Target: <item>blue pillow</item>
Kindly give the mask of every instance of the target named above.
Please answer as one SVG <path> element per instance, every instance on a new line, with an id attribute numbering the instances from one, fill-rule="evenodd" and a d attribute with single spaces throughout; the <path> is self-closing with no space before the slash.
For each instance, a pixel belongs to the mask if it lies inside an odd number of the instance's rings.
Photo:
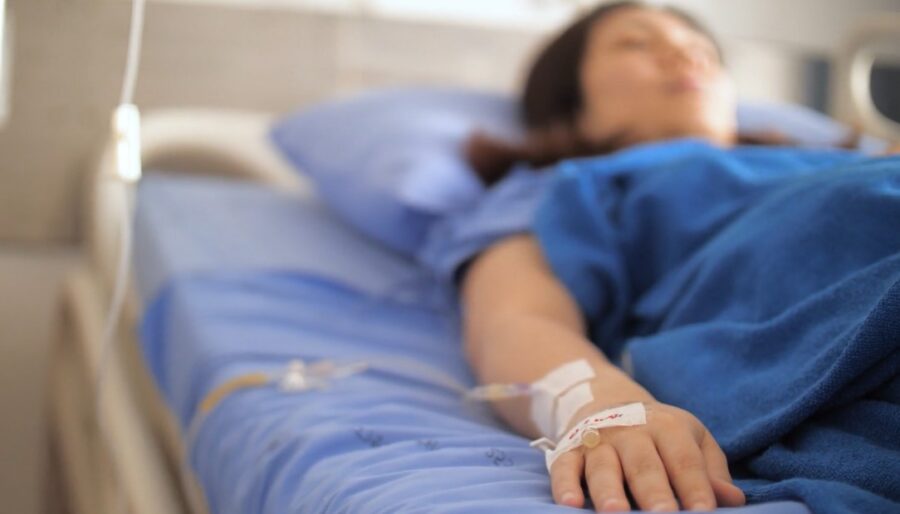
<path id="1" fill-rule="evenodd" d="M 507 97 L 497 94 L 457 89 L 429 88 L 405 88 L 372 92 L 346 100 L 329 102 L 302 110 L 279 121 L 271 131 L 271 139 L 292 164 L 312 179 L 319 193 L 340 217 L 366 234 L 405 254 L 413 255 L 420 246 L 431 223 L 443 214 L 478 198 L 484 189 L 465 161 L 462 144 L 476 127 L 497 136 L 514 140 L 522 137 L 515 104 Z"/>
<path id="2" fill-rule="evenodd" d="M 419 87 L 374 91 L 348 99 L 332 101 L 301 110 L 277 122 L 270 133 L 273 142 L 293 165 L 311 178 L 324 200 L 343 220 L 369 236 L 404 254 L 413 255 L 420 249 L 433 222 L 448 212 L 465 208 L 481 196 L 484 189 L 464 159 L 462 144 L 475 127 L 502 138 L 517 140 L 522 134 L 515 101 L 511 96 L 454 88 Z M 843 140 L 848 132 L 846 127 L 823 115 L 806 108 L 788 104 L 744 103 L 739 106 L 738 119 L 740 130 L 745 133 L 777 131 L 807 146 L 827 146 Z"/>
<path id="3" fill-rule="evenodd" d="M 832 147 L 844 143 L 852 133 L 850 128 L 821 113 L 805 107 L 793 104 L 769 102 L 752 102 L 744 101 L 739 104 L 737 114 L 739 132 L 743 134 L 756 134 L 770 132 L 776 132 L 805 147 Z M 887 142 L 864 135 L 858 143 L 858 150 L 871 154 L 883 152 L 887 147 Z"/>

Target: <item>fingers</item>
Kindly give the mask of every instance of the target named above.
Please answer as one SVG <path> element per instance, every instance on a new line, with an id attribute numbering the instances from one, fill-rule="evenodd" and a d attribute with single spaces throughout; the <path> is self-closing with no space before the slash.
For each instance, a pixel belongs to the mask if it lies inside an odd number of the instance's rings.
<path id="1" fill-rule="evenodd" d="M 668 475 L 653 440 L 650 435 L 642 432 L 635 432 L 629 436 L 614 438 L 613 443 L 620 457 L 624 474 L 631 492 L 640 509 L 659 512 L 664 511 L 675 511 L 679 509 L 669 483 Z"/>
<path id="2" fill-rule="evenodd" d="M 628 511 L 631 507 L 626 494 L 626 484 L 639 508 L 646 511 L 678 511 L 680 501 L 682 508 L 697 511 L 712 511 L 718 506 L 733 507 L 744 505 L 747 501 L 742 491 L 732 483 L 726 456 L 707 429 L 693 416 L 685 416 L 683 411 L 670 409 L 655 414 L 652 425 L 638 429 L 633 427 L 610 428 L 604 431 L 603 442 L 596 447 L 567 452 L 558 458 L 551 468 L 551 483 L 554 500 L 559 504 L 581 508 L 585 502 L 585 493 L 582 487 L 582 476 L 585 477 L 589 493 L 595 507 L 599 512 Z"/>
<path id="3" fill-rule="evenodd" d="M 732 479 L 729 471 L 726 456 L 709 432 L 706 431 L 700 443 L 700 449 L 703 454 L 716 498 L 719 505 L 726 507 L 742 506 L 747 502 L 743 491 L 732 483 Z"/>
<path id="4" fill-rule="evenodd" d="M 707 463 L 696 439 L 686 430 L 673 429 L 664 434 L 657 432 L 654 437 L 657 448 L 668 473 L 669 480 L 673 486 L 683 508 L 688 510 L 701 511 L 710 511 L 716 508 L 716 499 L 707 471 Z"/>
<path id="5" fill-rule="evenodd" d="M 743 491 L 732 483 L 718 478 L 712 478 L 711 483 L 719 506 L 724 507 L 738 507 L 746 504 L 746 499 Z"/>
<path id="6" fill-rule="evenodd" d="M 584 495 L 581 484 L 581 479 L 584 468 L 584 458 L 581 451 L 571 451 L 563 454 L 553 463 L 551 470 L 551 487 L 554 501 L 559 504 L 574 507 L 582 507 L 584 503 Z"/>
<path id="7" fill-rule="evenodd" d="M 586 480 L 592 501 L 596 509 L 600 512 L 618 512 L 630 510 L 630 504 L 624 490 L 622 468 L 615 448 L 608 444 L 602 444 L 587 451 L 585 456 Z"/>

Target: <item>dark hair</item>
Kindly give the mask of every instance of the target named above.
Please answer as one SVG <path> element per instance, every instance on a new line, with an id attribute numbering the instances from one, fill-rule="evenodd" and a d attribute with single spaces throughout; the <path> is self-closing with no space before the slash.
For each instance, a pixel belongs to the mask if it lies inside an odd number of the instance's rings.
<path id="1" fill-rule="evenodd" d="M 538 54 L 527 75 L 519 103 L 520 117 L 527 131 L 526 140 L 516 144 L 499 140 L 480 132 L 472 134 L 466 144 L 466 156 L 470 164 L 484 183 L 490 185 L 503 178 L 516 163 L 523 162 L 535 167 L 548 166 L 566 158 L 606 154 L 624 147 L 624 134 L 599 143 L 586 141 L 576 130 L 577 118 L 584 106 L 580 77 L 580 72 L 590 33 L 597 22 L 622 8 L 649 7 L 646 3 L 639 1 L 617 1 L 602 4 L 591 10 L 562 31 Z M 657 7 L 674 15 L 695 30 L 704 35 L 714 44 L 722 60 L 722 51 L 713 35 L 695 19 L 681 10 L 671 7 Z M 779 134 L 766 134 L 753 137 L 742 137 L 740 142 L 746 144 L 765 144 L 782 145 L 791 143 Z"/>
<path id="2" fill-rule="evenodd" d="M 582 109 L 583 101 L 580 78 L 580 71 L 591 31 L 599 21 L 624 8 L 642 8 L 648 5 L 639 1 L 617 1 L 602 4 L 583 15 L 554 38 L 538 55 L 527 76 L 521 98 L 521 118 L 528 129 L 544 128 L 557 124 L 573 125 Z M 721 50 L 712 34 L 696 20 L 684 12 L 672 7 L 659 7 L 664 11 L 672 14 L 698 32 L 704 35 L 714 44 L 721 58 Z"/>

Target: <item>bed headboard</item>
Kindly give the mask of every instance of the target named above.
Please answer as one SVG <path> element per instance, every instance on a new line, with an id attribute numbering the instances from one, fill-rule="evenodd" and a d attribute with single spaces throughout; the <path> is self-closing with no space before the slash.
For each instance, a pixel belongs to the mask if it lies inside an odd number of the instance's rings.
<path id="1" fill-rule="evenodd" d="M 455 84 L 502 91 L 515 90 L 524 66 L 547 31 L 510 27 L 467 25 L 356 14 L 318 12 L 296 6 L 313 0 L 155 0 L 147 4 L 147 23 L 136 99 L 143 112 L 174 107 L 247 110 L 277 113 L 332 96 L 376 86 L 399 84 Z M 130 4 L 125 0 L 68 2 L 33 0 L 14 3 L 16 27 L 12 74 L 12 113 L 0 136 L 0 193 L 0 240 L 73 242 L 80 236 L 78 179 L 89 175 L 89 157 L 107 137 L 109 116 L 121 85 Z M 743 96 L 798 101 L 807 92 L 791 78 L 803 74 L 802 51 L 827 56 L 823 41 L 841 39 L 837 3 L 814 0 L 741 2 L 739 6 L 713 0 L 670 0 L 701 14 L 709 13 L 712 25 L 722 33 Z M 813 5 L 824 22 L 817 47 L 787 49 L 757 34 L 741 33 L 744 22 L 760 26 L 767 8 L 781 13 L 767 32 L 777 32 Z M 853 13 L 889 8 L 897 0 L 858 0 L 853 2 Z M 357 0 L 315 0 L 319 4 L 357 4 Z M 797 29 L 808 36 L 810 29 L 805 26 Z M 748 15 L 735 16 L 735 9 Z"/>
<path id="2" fill-rule="evenodd" d="M 187 109 L 161 109 L 144 113 L 141 126 L 141 145 L 142 162 L 144 170 L 167 171 L 185 174 L 214 175 L 221 177 L 263 183 L 301 195 L 312 195 L 312 185 L 286 162 L 269 142 L 268 135 L 273 115 L 267 112 L 242 110 Z M 86 258 L 88 265 L 97 270 L 102 284 L 111 288 L 118 252 L 119 225 L 124 205 L 133 200 L 126 191 L 127 186 L 115 179 L 115 146 L 110 139 L 103 147 L 91 176 L 84 204 L 83 220 Z"/>
<path id="3" fill-rule="evenodd" d="M 846 39 L 836 60 L 836 81 L 832 106 L 835 115 L 843 120 L 863 128 L 865 132 L 894 141 L 900 141 L 900 120 L 892 120 L 880 112 L 873 99 L 871 84 L 872 72 L 876 63 L 883 62 L 889 63 L 894 69 L 900 69 L 900 13 L 870 18 L 859 24 Z M 893 94 L 900 95 L 900 89 L 896 89 Z"/>

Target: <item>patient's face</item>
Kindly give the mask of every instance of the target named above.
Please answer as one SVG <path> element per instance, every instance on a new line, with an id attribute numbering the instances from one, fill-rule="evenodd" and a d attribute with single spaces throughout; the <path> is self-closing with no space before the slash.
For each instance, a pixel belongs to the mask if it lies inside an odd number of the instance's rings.
<path id="1" fill-rule="evenodd" d="M 627 144 L 677 137 L 700 137 L 722 145 L 733 144 L 736 132 L 735 97 L 732 81 L 723 67 L 714 44 L 703 34 L 697 31 L 673 14 L 650 8 L 623 8 L 598 21 L 589 36 L 581 71 L 581 82 L 584 104 L 578 128 L 589 140 L 601 142 L 613 137 L 624 137 Z"/>

